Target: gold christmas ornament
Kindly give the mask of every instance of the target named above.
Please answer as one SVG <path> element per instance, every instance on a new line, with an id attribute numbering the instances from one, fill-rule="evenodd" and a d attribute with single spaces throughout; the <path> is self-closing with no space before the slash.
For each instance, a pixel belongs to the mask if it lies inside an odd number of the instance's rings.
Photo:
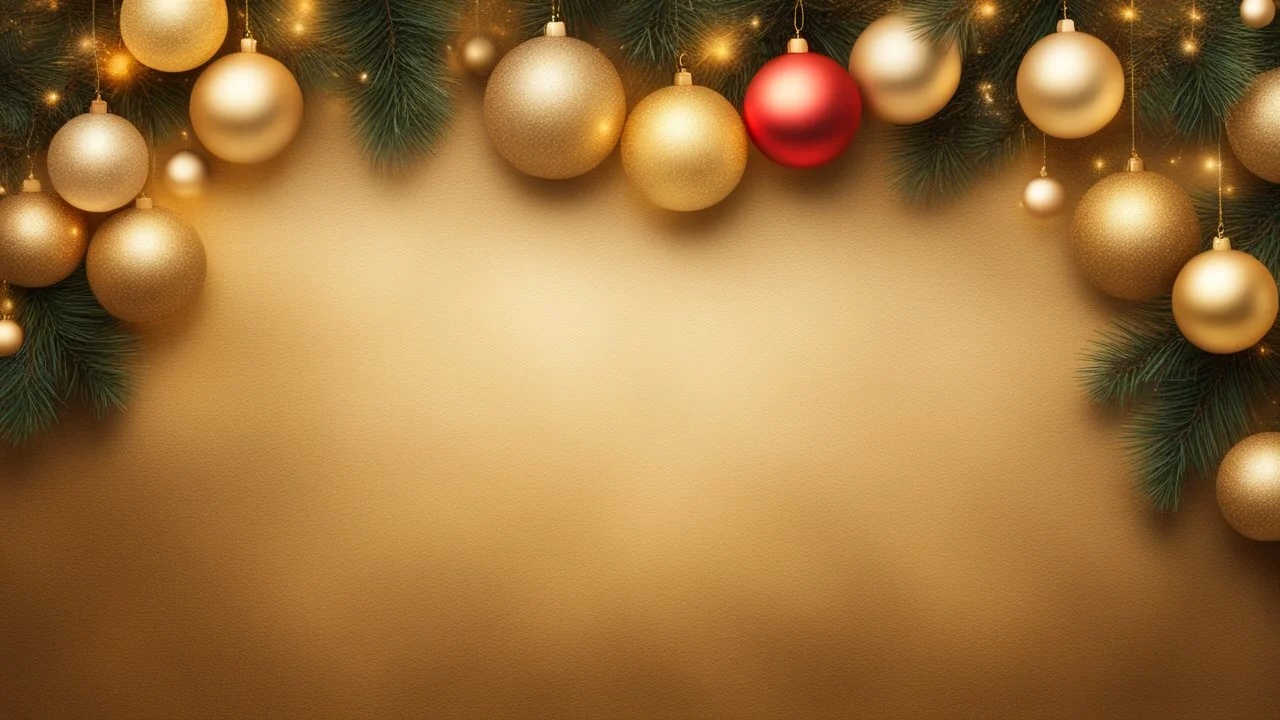
<path id="1" fill-rule="evenodd" d="M 147 145 L 140 132 L 127 120 L 108 112 L 107 103 L 98 99 L 93 101 L 89 112 L 73 118 L 60 128 L 51 141 L 47 156 L 47 168 L 54 189 L 66 202 L 84 211 L 103 212 L 114 210 L 133 200 L 143 188 L 149 172 L 149 157 Z"/>
<path id="2" fill-rule="evenodd" d="M 119 10 L 120 31 L 125 47 L 143 65 L 164 72 L 181 72 L 193 69 L 207 62 L 219 50 L 226 39 L 228 28 L 228 12 L 225 0 L 123 0 Z"/>
<path id="3" fill-rule="evenodd" d="M 43 193 L 40 181 L 29 179 L 23 183 L 23 192 L 0 203 L 0 277 L 18 286 L 36 288 L 50 286 L 66 278 L 76 270 L 85 256 L 88 240 L 84 215 L 51 193 Z"/>
<path id="4" fill-rule="evenodd" d="M 679 211 L 701 210 L 716 204 L 732 193 L 742 178 L 747 162 L 749 141 L 742 121 L 736 109 L 720 94 L 708 88 L 693 85 L 691 73 L 682 70 L 675 75 L 675 84 L 650 94 L 637 105 L 628 119 L 621 140 L 622 162 L 628 177 L 651 202 L 665 209 Z"/>
<path id="5" fill-rule="evenodd" d="M 547 25 L 544 36 L 528 40 L 515 47 L 498 63 L 488 83 L 483 104 L 487 130 L 497 151 L 518 170 L 540 178 L 561 179 L 576 177 L 596 168 L 613 150 L 622 131 L 627 112 L 623 84 L 615 68 L 599 50 L 585 42 L 565 36 L 565 23 L 555 20 Z"/>
<path id="6" fill-rule="evenodd" d="M 1127 171 L 1116 173 L 1098 182 L 1083 197 L 1074 214 L 1071 235 L 1076 259 L 1082 271 L 1098 289 L 1111 296 L 1128 300 L 1150 299 L 1169 292 L 1182 266 L 1199 251 L 1201 245 L 1198 219 L 1191 198 L 1178 184 L 1156 173 L 1145 171 L 1141 159 L 1131 158 Z"/>
<path id="7" fill-rule="evenodd" d="M 0 358 L 12 357 L 18 353 L 24 342 L 24 332 L 20 325 L 12 319 L 5 317 L 0 320 Z"/>
<path id="8" fill-rule="evenodd" d="M 485 35 L 477 34 L 466 40 L 462 47 L 461 55 L 463 66 L 470 72 L 481 77 L 486 77 L 490 75 L 498 61 L 498 51 L 494 42 Z"/>
<path id="9" fill-rule="evenodd" d="M 192 199 L 200 197 L 203 193 L 208 174 L 208 166 L 203 157 L 187 148 L 174 154 L 165 165 L 164 172 L 165 187 L 176 197 L 183 199 Z"/>
<path id="10" fill-rule="evenodd" d="M 1241 99 L 1228 113 L 1226 120 L 1226 129 L 1230 144 L 1241 163 L 1255 175 L 1272 183 L 1280 183 L 1280 129 L 1280 67 L 1261 74 L 1255 78 L 1252 84 Z"/>
<path id="11" fill-rule="evenodd" d="M 1229 354 L 1249 349 L 1265 337 L 1274 325 L 1280 305 L 1280 296 L 1275 279 L 1267 267 L 1249 254 L 1232 249 L 1230 240 L 1221 234 L 1213 240 L 1213 248 L 1195 256 L 1180 272 L 1173 287 L 1172 307 L 1175 320 L 1182 334 L 1200 349 L 1217 354 Z"/>
<path id="12" fill-rule="evenodd" d="M 954 44 L 941 46 L 920 35 L 904 15 L 891 13 L 871 23 L 856 40 L 850 56 L 849 69 L 875 114 L 883 120 L 900 125 L 919 123 L 933 116 L 949 102 L 959 87 L 962 61 L 959 47 Z"/>
<path id="13" fill-rule="evenodd" d="M 1053 137 L 1073 139 L 1089 136 L 1106 126 L 1117 114 L 1123 102 L 1125 91 L 1124 70 L 1117 56 L 1104 42 L 1089 34 L 1076 31 L 1074 21 L 1065 19 L 1058 22 L 1058 31 L 1040 40 L 1032 46 L 1022 60 L 1017 77 L 1017 94 L 1019 102 L 1028 119 L 1040 129 Z"/>
<path id="14" fill-rule="evenodd" d="M 172 315 L 188 303 L 201 288 L 206 274 L 206 257 L 204 248 L 196 231 L 176 214 L 154 206 L 149 197 L 138 200 L 135 208 L 118 213 L 103 224 L 95 234 L 89 247 L 86 266 L 90 288 L 100 304 L 113 316 L 131 322 L 152 322 Z"/>
<path id="15" fill-rule="evenodd" d="M 1260 29 L 1269 25 L 1275 19 L 1276 9 L 1274 0 L 1242 0 L 1240 7 L 1240 15 L 1245 25 L 1254 29 Z"/>
<path id="16" fill-rule="evenodd" d="M 193 87 L 190 100 L 190 117 L 193 130 L 206 149 L 216 156 L 230 162 L 245 164 L 261 163 L 275 157 L 289 145 L 298 132 L 303 116 L 303 96 L 296 79 L 282 63 L 257 51 L 257 40 L 245 37 L 241 42 L 241 51 L 220 58 L 203 71 Z"/>
<path id="17" fill-rule="evenodd" d="M 1065 189 L 1059 181 L 1049 176 L 1046 169 L 1042 169 L 1040 176 L 1035 178 L 1028 183 L 1024 190 L 1023 197 L 1023 207 L 1033 216 L 1039 218 L 1050 218 L 1060 213 L 1065 204 Z"/>
<path id="18" fill-rule="evenodd" d="M 1246 537 L 1261 541 L 1280 541 L 1280 433 L 1264 432 L 1247 437 L 1231 449 L 1220 463 L 1217 479 L 1217 497 L 1221 512 L 1232 527 Z"/>

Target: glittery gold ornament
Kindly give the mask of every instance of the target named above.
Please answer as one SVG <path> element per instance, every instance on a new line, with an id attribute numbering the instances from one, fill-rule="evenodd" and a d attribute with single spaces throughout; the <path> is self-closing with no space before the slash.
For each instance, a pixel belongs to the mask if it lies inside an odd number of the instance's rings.
<path id="1" fill-rule="evenodd" d="M 114 210 L 136 198 L 146 182 L 149 170 L 149 157 L 147 145 L 140 132 L 125 119 L 108 112 L 107 102 L 94 99 L 89 112 L 69 120 L 53 137 L 47 154 L 47 168 L 54 190 L 71 205 L 88 212 L 104 212 Z"/>
<path id="2" fill-rule="evenodd" d="M 487 77 L 493 70 L 498 61 L 498 51 L 494 42 L 485 35 L 477 34 L 466 40 L 462 47 L 461 56 L 464 67 L 470 72 L 481 77 Z"/>
<path id="3" fill-rule="evenodd" d="M 1249 349 L 1266 336 L 1275 323 L 1280 303 L 1280 292 L 1275 279 L 1265 265 L 1247 253 L 1231 249 L 1230 239 L 1220 235 L 1213 240 L 1213 249 L 1200 253 L 1190 260 L 1178 275 L 1173 288 L 1172 307 L 1175 320 L 1182 334 L 1200 349 L 1217 354 L 1229 354 Z"/>
<path id="4" fill-rule="evenodd" d="M 959 48 L 956 44 L 940 45 L 921 35 L 904 15 L 892 12 L 871 23 L 856 40 L 850 56 L 849 69 L 875 114 L 882 119 L 894 124 L 905 125 L 919 123 L 933 116 L 949 102 L 959 87 L 962 61 Z"/>
<path id="5" fill-rule="evenodd" d="M 1017 94 L 1019 102 L 1028 119 L 1040 129 L 1052 136 L 1065 139 L 1083 138 L 1100 130 L 1114 118 L 1122 105 L 1125 93 L 1124 69 L 1116 55 L 1104 42 L 1089 34 L 1076 31 L 1073 20 L 1063 20 L 1058 22 L 1058 31 L 1040 40 L 1031 47 L 1022 60 L 1017 77 Z"/>
<path id="6" fill-rule="evenodd" d="M 190 100 L 190 117 L 194 132 L 208 151 L 229 162 L 248 164 L 264 162 L 276 156 L 288 146 L 297 134 L 303 117 L 303 96 L 296 79 L 282 63 L 257 51 L 257 41 L 251 38 L 241 40 L 241 51 L 220 58 L 203 71 L 193 87 Z"/>
<path id="7" fill-rule="evenodd" d="M 1261 74 L 1255 78 L 1252 84 L 1241 99 L 1228 113 L 1226 120 L 1226 129 L 1230 144 L 1241 163 L 1255 175 L 1272 183 L 1280 183 L 1280 142 L 1276 142 L 1280 134 L 1280 67 Z"/>
<path id="8" fill-rule="evenodd" d="M 1039 218 L 1047 218 L 1055 216 L 1061 211 L 1065 203 L 1065 191 L 1063 185 L 1057 180 L 1048 175 L 1047 169 L 1042 168 L 1040 175 L 1028 183 L 1024 190 L 1023 199 L 1023 207 L 1033 216 Z"/>
<path id="9" fill-rule="evenodd" d="M 565 36 L 565 23 L 556 21 L 547 24 L 544 36 L 528 40 L 511 50 L 498 64 L 488 82 L 484 100 L 486 126 L 494 146 L 505 159 L 522 172 L 546 179 L 563 179 L 579 176 L 595 168 L 611 153 L 619 139 L 626 116 L 625 94 L 621 79 L 610 61 L 596 48 L 580 40 Z"/>
<path id="10" fill-rule="evenodd" d="M 1198 219 L 1191 199 L 1179 185 L 1157 173 L 1145 171 L 1141 159 L 1132 158 L 1127 171 L 1116 173 L 1098 182 L 1083 197 L 1075 212 L 1071 232 L 1076 259 L 1082 271 L 1098 289 L 1111 296 L 1128 300 L 1150 299 L 1168 292 L 1183 265 L 1196 254 L 1201 246 Z"/>
<path id="11" fill-rule="evenodd" d="M 30 179 L 24 182 L 22 193 L 0 203 L 0 277 L 18 286 L 37 288 L 52 285 L 64 279 L 74 272 L 84 258 L 88 241 L 85 219 L 83 215 L 52 193 L 43 193 L 40 181 Z"/>
<path id="12" fill-rule="evenodd" d="M 1244 24 L 1253 29 L 1260 29 L 1269 25 L 1275 19 L 1276 9 L 1274 0 L 1242 0 L 1240 7 L 1240 15 Z"/>
<path id="13" fill-rule="evenodd" d="M 119 10 L 120 31 L 125 47 L 143 65 L 164 72 L 181 72 L 193 69 L 207 62 L 222 46 L 228 32 L 228 14 L 225 0 L 123 0 Z"/>
<path id="14" fill-rule="evenodd" d="M 18 353 L 24 343 L 24 332 L 20 325 L 12 319 L 6 317 L 0 320 L 0 358 L 12 357 Z"/>
<path id="15" fill-rule="evenodd" d="M 187 148 L 174 154 L 165 165 L 164 172 L 165 187 L 176 197 L 183 199 L 192 199 L 202 196 L 208 175 L 208 167 L 203 157 Z"/>
<path id="16" fill-rule="evenodd" d="M 700 210 L 719 203 L 736 188 L 745 171 L 749 142 L 744 125 L 736 109 L 718 93 L 708 88 L 693 85 L 691 74 L 682 70 L 675 75 L 675 84 L 650 94 L 639 103 L 628 118 L 621 140 L 622 162 L 627 175 L 648 199 L 664 209 L 682 211 Z"/>
<path id="17" fill-rule="evenodd" d="M 1221 511 L 1228 522 L 1234 529 L 1249 538 L 1262 541 L 1280 541 L 1280 433 L 1264 432 L 1247 437 L 1231 449 L 1220 463 L 1217 479 L 1217 498 Z"/>
<path id="18" fill-rule="evenodd" d="M 205 250 L 195 229 L 171 211 L 153 207 L 151 199 L 143 197 L 138 200 L 135 208 L 118 213 L 103 224 L 95 234 L 89 247 L 86 263 L 89 284 L 99 303 L 113 316 L 130 322 L 151 322 L 170 316 L 188 303 L 202 287 L 206 272 Z"/>

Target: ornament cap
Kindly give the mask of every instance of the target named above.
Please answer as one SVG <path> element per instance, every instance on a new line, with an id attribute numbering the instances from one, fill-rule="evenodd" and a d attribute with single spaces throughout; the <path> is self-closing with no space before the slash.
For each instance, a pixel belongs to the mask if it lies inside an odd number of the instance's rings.
<path id="1" fill-rule="evenodd" d="M 1127 161 L 1127 170 L 1130 172 L 1141 172 L 1145 169 L 1143 160 L 1140 157 L 1134 156 Z"/>
<path id="2" fill-rule="evenodd" d="M 1064 19 L 1057 22 L 1057 32 L 1073 32 L 1076 30 L 1074 20 L 1068 19 Z"/>
<path id="3" fill-rule="evenodd" d="M 108 114 L 108 107 L 107 103 L 99 98 L 92 101 L 89 110 L 90 114 Z"/>
<path id="4" fill-rule="evenodd" d="M 567 34 L 566 24 L 562 21 L 553 21 L 546 24 L 544 35 L 547 37 L 565 37 Z"/>
<path id="5" fill-rule="evenodd" d="M 809 47 L 807 39 L 797 37 L 789 39 L 787 46 L 787 53 L 794 54 L 805 53 L 809 52 Z"/>
<path id="6" fill-rule="evenodd" d="M 257 53 L 257 39 L 250 37 L 241 38 L 240 48 L 241 46 L 241 52 L 250 53 Z"/>
<path id="7" fill-rule="evenodd" d="M 1212 249 L 1216 251 L 1228 250 L 1232 249 L 1230 238 L 1220 234 L 1213 239 Z"/>
<path id="8" fill-rule="evenodd" d="M 146 196 L 138 197 L 135 203 L 136 208 L 142 210 L 150 210 L 154 208 L 154 202 L 152 198 Z"/>
<path id="9" fill-rule="evenodd" d="M 23 181 L 23 193 L 38 193 L 42 191 L 42 186 L 39 180 L 32 178 Z"/>
<path id="10" fill-rule="evenodd" d="M 685 70 L 681 70 L 675 73 L 673 84 L 677 86 L 691 86 L 693 82 L 691 73 Z"/>

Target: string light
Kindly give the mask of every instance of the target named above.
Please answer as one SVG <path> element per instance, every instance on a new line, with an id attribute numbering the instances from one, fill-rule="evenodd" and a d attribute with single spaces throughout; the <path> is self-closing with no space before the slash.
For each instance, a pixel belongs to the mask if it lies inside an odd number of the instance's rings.
<path id="1" fill-rule="evenodd" d="M 52 106 L 57 104 L 61 99 L 60 93 L 55 90 L 50 90 L 45 94 L 44 99 L 46 104 Z"/>
<path id="2" fill-rule="evenodd" d="M 997 14 L 997 6 L 992 2 L 984 2 L 978 6 L 978 10 L 977 13 L 979 17 L 987 19 L 992 18 Z"/>

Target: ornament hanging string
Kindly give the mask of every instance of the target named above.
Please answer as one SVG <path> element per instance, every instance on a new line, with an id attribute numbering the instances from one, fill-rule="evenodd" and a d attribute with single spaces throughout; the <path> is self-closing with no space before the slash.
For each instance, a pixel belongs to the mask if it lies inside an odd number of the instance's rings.
<path id="1" fill-rule="evenodd" d="M 1068 19 L 1067 6 L 1067 0 L 1063 0 L 1062 6 L 1063 10 L 1063 18 L 1064 20 Z"/>
<path id="2" fill-rule="evenodd" d="M 95 82 L 95 95 L 98 100 L 101 100 L 100 63 L 100 59 L 97 32 L 96 9 L 97 0 L 91 0 L 91 28 L 94 56 Z"/>
<path id="3" fill-rule="evenodd" d="M 252 38 L 252 34 L 250 22 L 250 5 L 249 0 L 245 0 L 244 10 L 245 20 L 245 38 Z"/>
<path id="4" fill-rule="evenodd" d="M 1137 23 L 1136 0 L 1131 0 L 1129 10 L 1129 25 L 1128 29 L 1129 49 L 1130 88 L 1131 94 L 1131 158 L 1139 158 L 1136 143 L 1136 115 L 1137 105 L 1134 27 Z"/>
<path id="5" fill-rule="evenodd" d="M 793 26 L 796 38 L 800 38 L 805 25 L 805 10 L 803 0 L 796 0 L 793 9 Z"/>
<path id="6" fill-rule="evenodd" d="M 561 0 L 551 0 L 551 22 L 559 22 L 562 18 L 562 13 Z"/>
<path id="7" fill-rule="evenodd" d="M 1040 172 L 1040 177 L 1048 177 L 1047 164 L 1047 133 L 1042 131 L 1042 166 Z"/>
<path id="8" fill-rule="evenodd" d="M 1218 186 L 1217 190 L 1218 198 L 1218 218 L 1217 237 L 1221 238 L 1225 236 L 1225 229 L 1223 203 L 1223 174 L 1222 161 L 1221 138 L 1221 131 L 1219 131 L 1217 142 L 1217 176 Z"/>

